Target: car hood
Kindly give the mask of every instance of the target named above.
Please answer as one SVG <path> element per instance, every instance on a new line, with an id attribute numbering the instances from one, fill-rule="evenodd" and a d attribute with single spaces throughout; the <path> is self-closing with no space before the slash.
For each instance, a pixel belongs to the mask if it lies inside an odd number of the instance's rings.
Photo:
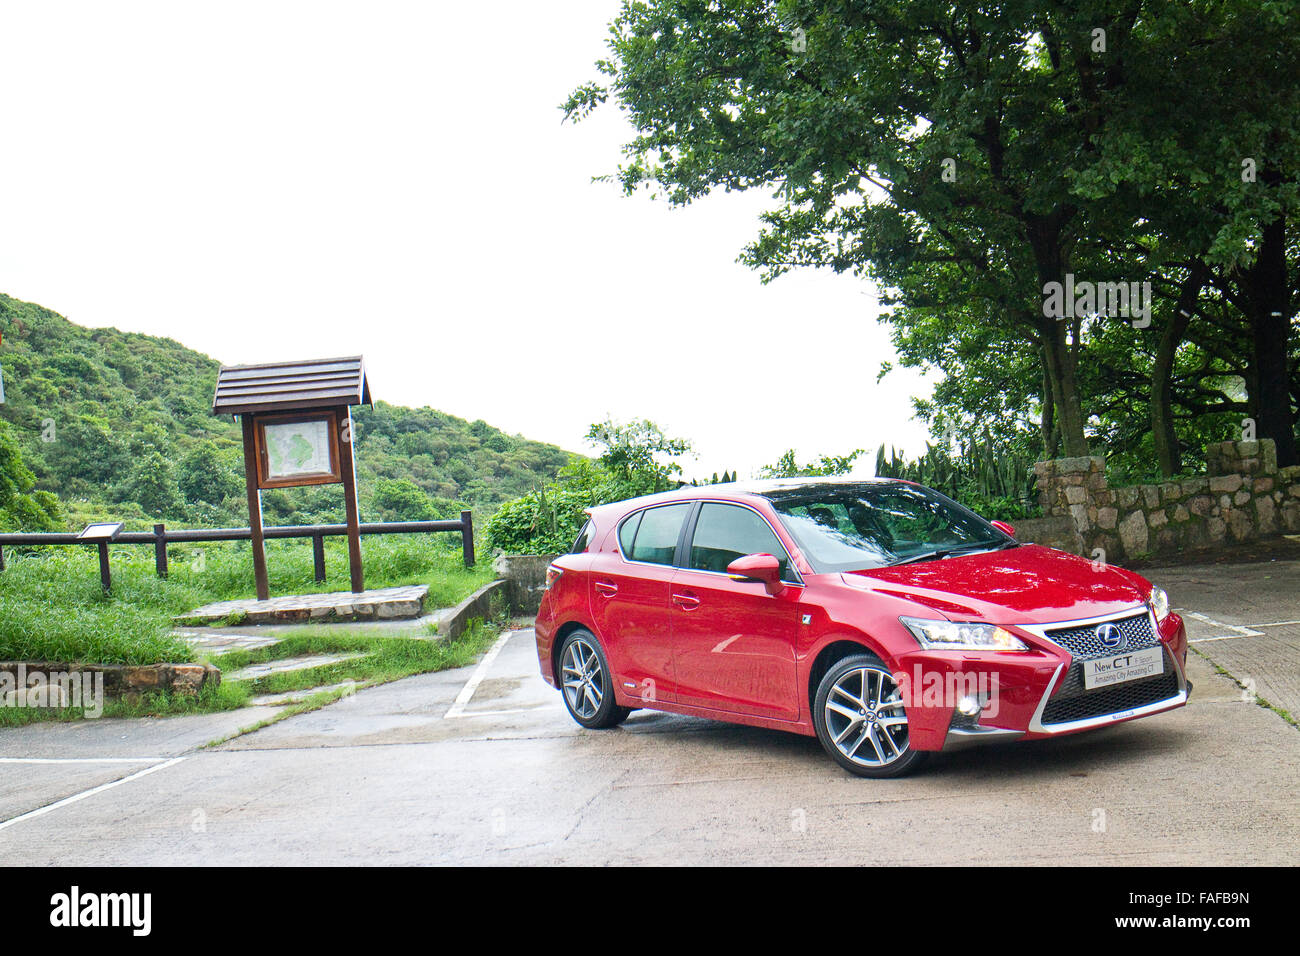
<path id="1" fill-rule="evenodd" d="M 1146 601 L 1151 586 L 1135 573 L 1108 566 L 1097 565 L 1083 558 L 1043 546 L 1026 544 L 1012 549 L 949 557 L 890 568 L 869 569 L 844 574 L 846 584 L 907 600 L 953 619 L 979 619 L 1002 624 L 1037 624 L 1084 619 L 1114 613 Z"/>

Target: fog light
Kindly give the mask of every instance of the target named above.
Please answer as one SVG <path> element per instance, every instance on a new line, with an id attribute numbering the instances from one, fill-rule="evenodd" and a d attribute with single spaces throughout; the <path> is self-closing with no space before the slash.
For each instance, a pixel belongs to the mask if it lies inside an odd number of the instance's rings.
<path id="1" fill-rule="evenodd" d="M 971 717 L 979 714 L 982 709 L 981 703 L 976 697 L 970 696 L 966 696 L 959 701 L 956 708 L 959 713 L 964 716 Z"/>

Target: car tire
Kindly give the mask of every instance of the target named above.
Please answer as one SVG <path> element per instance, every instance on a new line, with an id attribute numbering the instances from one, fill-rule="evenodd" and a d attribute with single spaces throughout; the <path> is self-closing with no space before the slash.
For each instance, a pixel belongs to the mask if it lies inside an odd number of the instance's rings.
<path id="1" fill-rule="evenodd" d="M 887 666 L 876 656 L 864 653 L 849 656 L 833 664 L 819 683 L 814 699 L 813 721 L 820 742 L 833 759 L 852 774 L 874 778 L 899 777 L 913 772 L 926 762 L 929 753 L 910 749 L 908 745 L 907 718 L 900 691 Z"/>
<path id="2" fill-rule="evenodd" d="M 578 724 L 589 729 L 603 729 L 616 726 L 628 717 L 630 709 L 617 705 L 613 688 L 613 680 L 606 656 L 598 639 L 589 631 L 579 628 L 565 638 L 559 653 L 559 675 L 560 689 L 567 710 Z"/>

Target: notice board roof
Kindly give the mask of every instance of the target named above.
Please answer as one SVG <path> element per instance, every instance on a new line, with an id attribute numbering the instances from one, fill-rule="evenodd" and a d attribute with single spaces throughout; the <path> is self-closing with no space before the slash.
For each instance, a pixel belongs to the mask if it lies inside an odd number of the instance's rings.
<path id="1" fill-rule="evenodd" d="M 341 358 L 222 367 L 218 375 L 212 410 L 214 415 L 226 415 L 372 404 L 361 355 Z"/>

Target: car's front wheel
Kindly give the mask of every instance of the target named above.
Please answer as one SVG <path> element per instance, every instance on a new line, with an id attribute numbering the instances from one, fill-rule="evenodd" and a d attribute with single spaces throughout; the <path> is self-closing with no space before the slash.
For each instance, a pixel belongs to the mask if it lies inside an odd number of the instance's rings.
<path id="1" fill-rule="evenodd" d="M 566 707 L 575 721 L 585 728 L 598 729 L 613 727 L 627 718 L 631 710 L 617 705 L 607 660 L 598 640 L 590 631 L 579 629 L 571 633 L 565 640 L 560 651 L 561 687 Z"/>
<path id="2" fill-rule="evenodd" d="M 872 654 L 848 656 L 834 664 L 820 681 L 814 701 L 813 717 L 818 737 L 827 752 L 844 768 L 857 775 L 878 778 L 901 776 L 914 771 L 926 760 L 927 753 L 910 749 L 908 722 L 901 689 L 884 663 Z"/>

